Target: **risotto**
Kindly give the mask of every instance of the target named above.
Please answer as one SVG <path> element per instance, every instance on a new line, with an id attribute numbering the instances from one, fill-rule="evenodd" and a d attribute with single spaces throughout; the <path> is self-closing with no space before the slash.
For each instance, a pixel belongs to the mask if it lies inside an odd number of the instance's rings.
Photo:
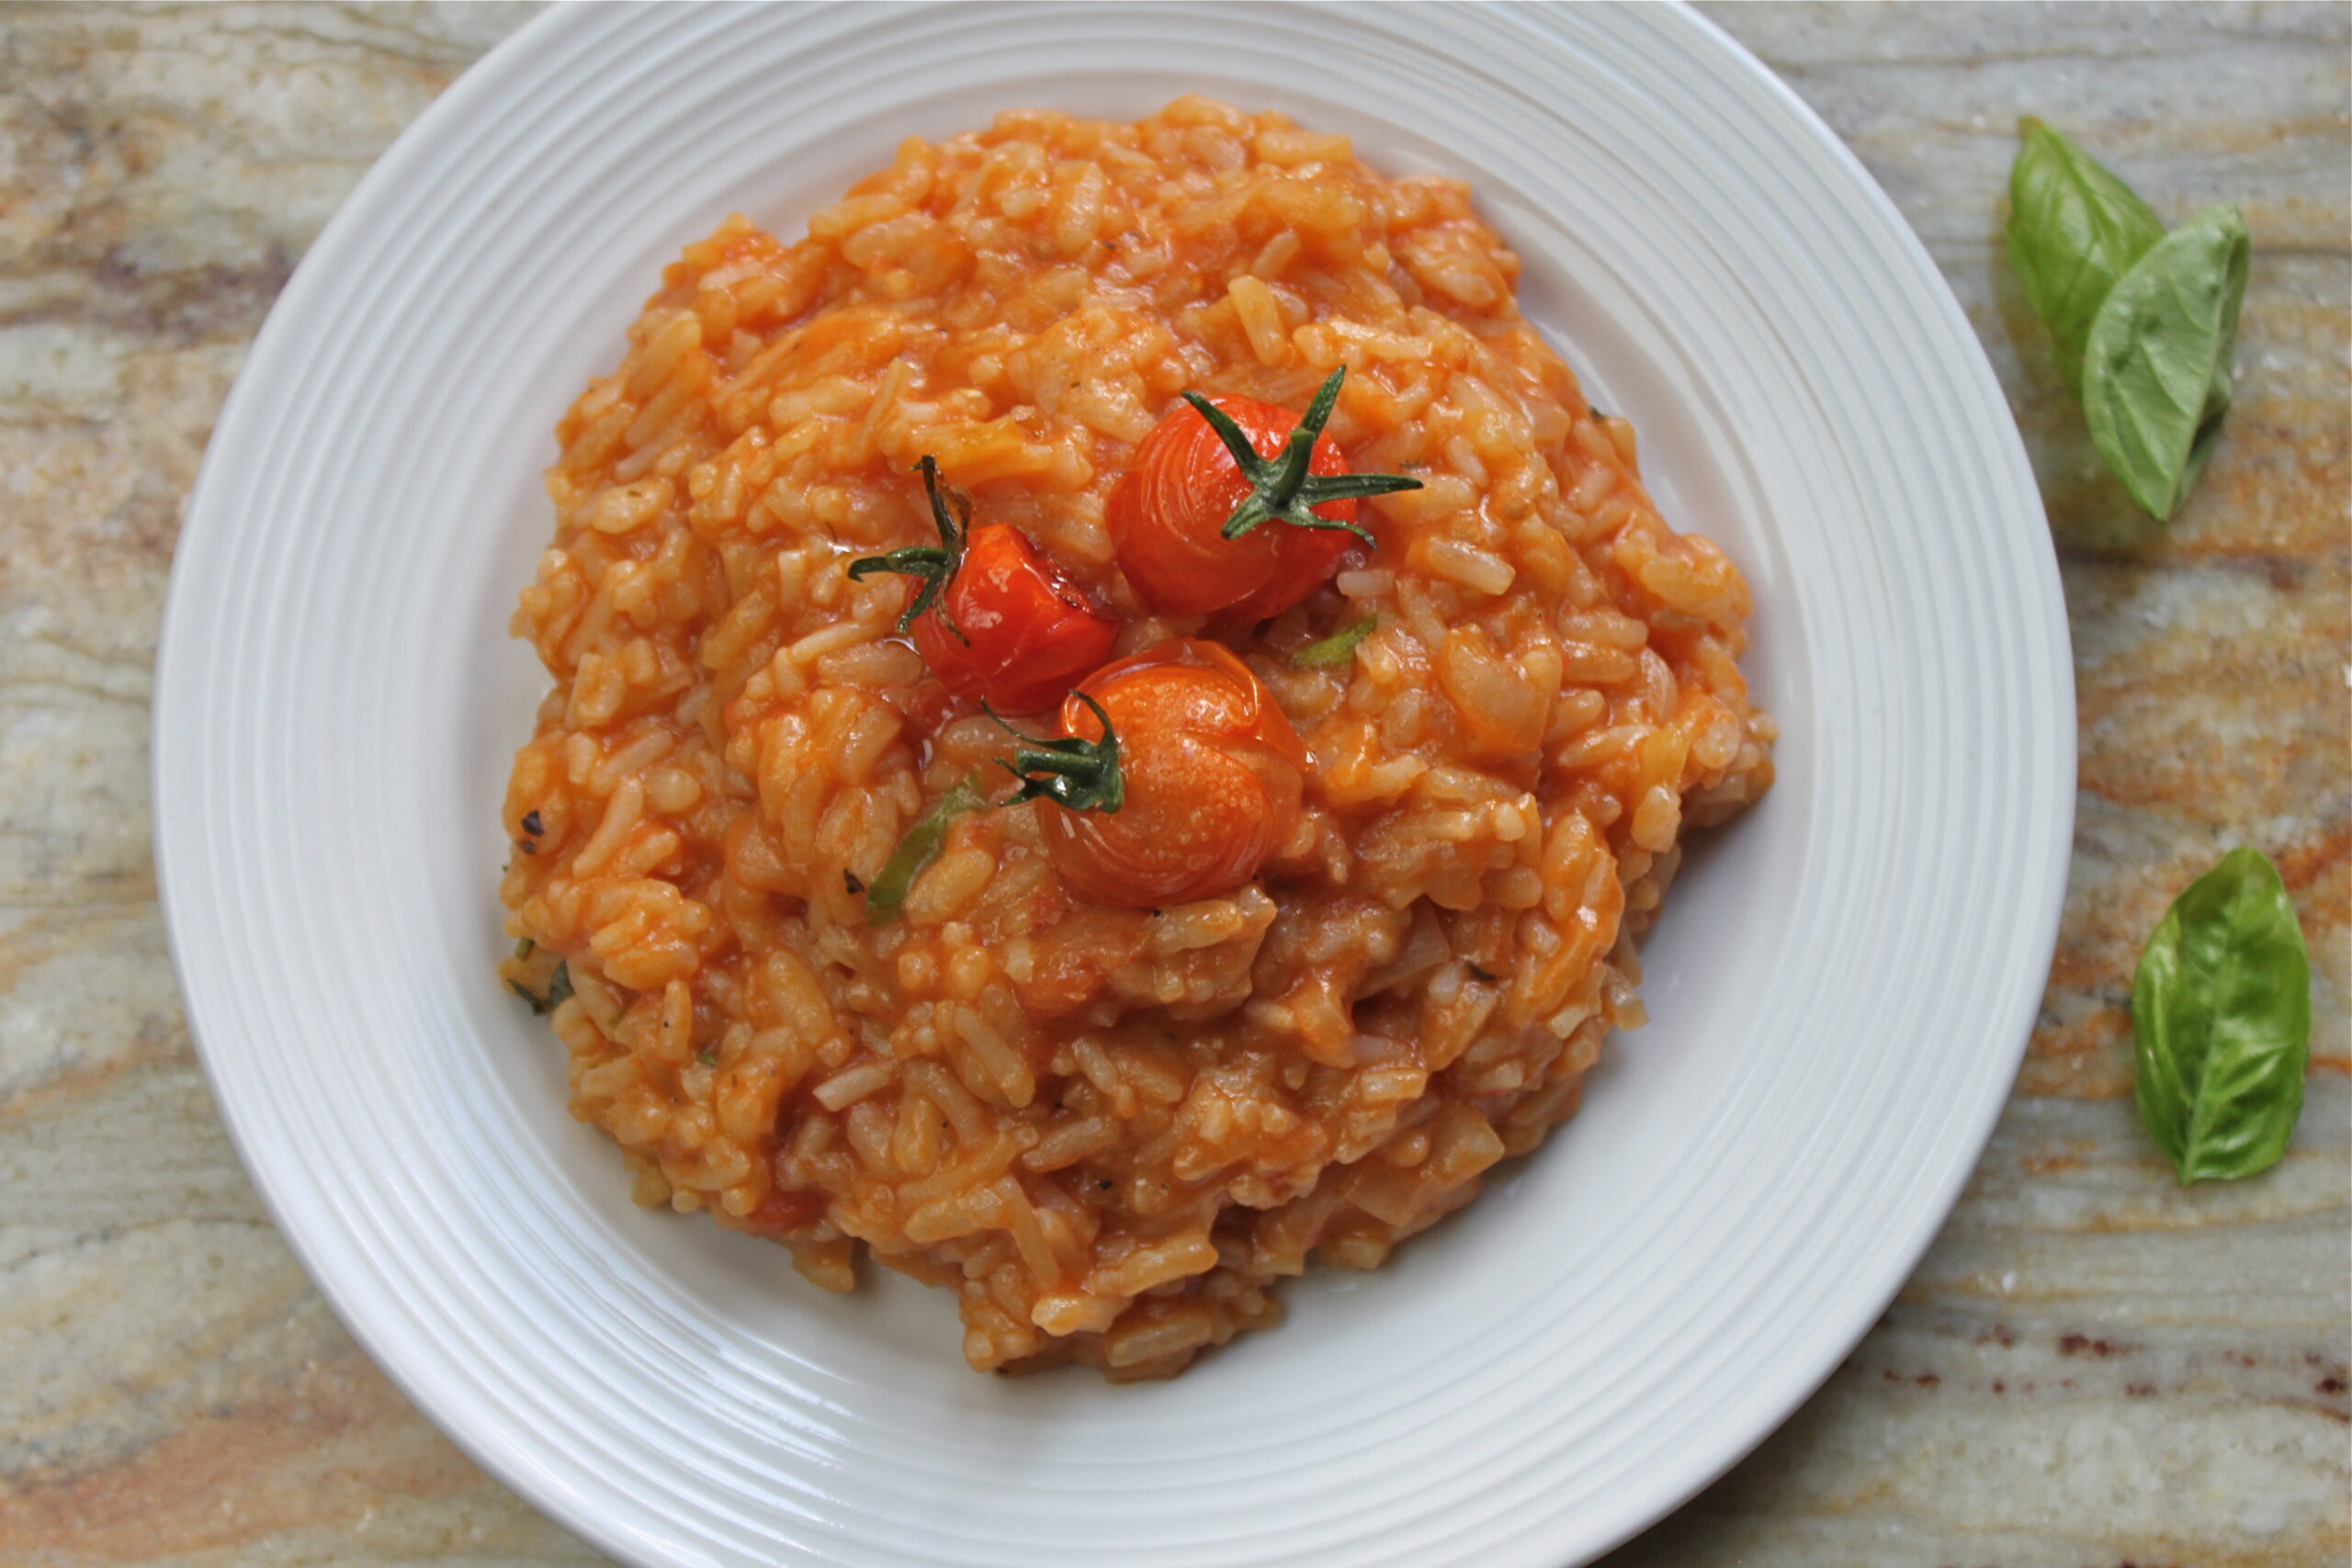
<path id="1" fill-rule="evenodd" d="M 1310 1259 L 1362 1270 L 1477 1193 L 1484 1174 L 1570 1115 L 1610 1031 L 1641 1022 L 1634 941 L 1655 917 L 1690 829 L 1726 819 L 1769 784 L 1772 730 L 1741 678 L 1747 585 L 1715 546 L 1663 522 L 1639 479 L 1633 429 L 1596 409 L 1514 305 L 1517 264 L 1454 179 L 1380 176 L 1340 138 L 1191 97 L 1131 125 L 1022 112 L 943 143 L 912 141 L 789 244 L 735 217 L 667 269 L 613 374 L 594 380 L 559 425 L 554 536 L 514 620 L 555 679 L 507 789 L 509 984 L 547 1012 L 570 1058 L 571 1109 L 625 1151 L 636 1196 L 781 1243 L 818 1286 L 851 1290 L 860 1255 L 956 1292 L 974 1369 L 1088 1362 L 1120 1379 L 1173 1374 L 1204 1348 L 1280 1318 L 1274 1286 Z"/>

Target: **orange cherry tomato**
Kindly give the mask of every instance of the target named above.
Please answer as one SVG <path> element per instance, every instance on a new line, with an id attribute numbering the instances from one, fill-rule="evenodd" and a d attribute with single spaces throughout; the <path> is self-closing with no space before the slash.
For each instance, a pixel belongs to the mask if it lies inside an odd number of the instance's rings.
<path id="1" fill-rule="evenodd" d="M 1357 497 L 1420 487 L 1403 476 L 1352 475 L 1346 459 L 1322 433 L 1345 373 L 1343 368 L 1329 377 L 1305 415 L 1242 396 L 1203 400 L 1232 427 L 1221 432 L 1193 399 L 1166 417 L 1146 436 L 1106 502 L 1105 522 L 1122 570 L 1137 592 L 1158 612 L 1174 615 L 1229 614 L 1237 620 L 1259 622 L 1297 604 L 1329 578 L 1348 550 L 1369 538 L 1357 525 Z M 1305 464 L 1295 463 L 1292 437 L 1302 431 L 1311 445 Z M 1246 464 L 1236 446 L 1244 440 L 1256 457 Z"/>
<path id="2" fill-rule="evenodd" d="M 1266 619 L 1306 597 L 1326 580 L 1356 540 L 1347 533 L 1268 525 L 1235 540 L 1222 537 L 1221 529 L 1252 488 L 1207 420 L 1188 405 L 1170 414 L 1146 437 L 1107 500 L 1105 521 L 1122 569 L 1140 596 L 1163 614 L 1195 615 L 1231 609 L 1238 618 Z M 1260 454 L 1272 458 L 1299 422 L 1291 411 L 1247 398 L 1226 397 L 1212 401 L 1242 429 Z M 1330 476 L 1346 472 L 1346 461 L 1328 441 L 1316 443 L 1309 471 Z M 1314 507 L 1315 514 L 1343 524 L 1355 522 L 1356 502 L 1343 500 Z"/>
<path id="3" fill-rule="evenodd" d="M 1048 795 L 1038 807 L 1046 848 L 1068 889 L 1096 903 L 1149 908 L 1216 896 L 1250 881 L 1298 823 L 1308 752 L 1268 690 L 1232 653 L 1216 642 L 1182 638 L 1105 665 L 1082 683 L 1062 705 L 1060 743 L 1102 741 L 1105 722 L 1083 699 L 1091 697 L 1109 718 L 1120 785 L 1117 809 L 1070 809 Z M 1036 755 L 1023 752 L 1015 767 Z"/>
<path id="4" fill-rule="evenodd" d="M 908 573 L 924 581 L 900 623 L 936 677 L 955 694 L 1016 715 L 1049 708 L 1109 656 L 1121 626 L 1019 530 L 1002 523 L 972 528 L 967 515 L 952 515 L 940 492 L 933 460 L 925 456 L 921 464 L 942 545 L 911 547 L 852 564 L 853 579 L 878 571 Z M 957 497 L 957 513 L 967 515 L 968 504 Z"/>

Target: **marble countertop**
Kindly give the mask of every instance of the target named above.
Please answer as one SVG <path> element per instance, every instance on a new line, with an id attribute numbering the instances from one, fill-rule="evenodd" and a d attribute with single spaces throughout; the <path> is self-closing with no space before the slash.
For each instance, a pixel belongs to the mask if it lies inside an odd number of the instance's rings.
<path id="1" fill-rule="evenodd" d="M 1748 1460 L 1611 1564 L 2043 1568 L 2332 1568 L 2352 1559 L 2352 11 L 2341 6 L 1733 6 L 1711 12 L 1826 118 L 1901 206 L 1951 282 L 2007 387 L 2051 506 L 2072 623 L 2082 723 L 2079 814 L 2064 931 L 2030 1051 L 2000 1128 L 1947 1227 L 1896 1303 L 1827 1385 Z M 529 14 L 522 7 L 298 5 L 0 8 L 0 1562 L 35 1564 L 555 1564 L 600 1561 L 481 1473 L 416 1414 L 343 1333 L 279 1239 L 243 1174 L 200 1077 L 164 948 L 146 822 L 150 665 L 177 522 L 215 413 L 271 300 L 338 200 L 433 95 Z M 2191 505 L 2168 527 L 2145 526 L 2098 465 L 2001 259 L 1998 224 L 2017 116 L 2030 111 L 2080 137 L 2174 220 L 2213 200 L 2241 203 L 2255 241 L 2229 430 Z M 2139 1128 L 2130 1098 L 2129 987 L 2139 942 L 2176 891 L 2228 845 L 2250 840 L 2273 853 L 2298 901 L 2315 964 L 2314 1077 L 2289 1158 L 2260 1179 L 2180 1191 Z"/>

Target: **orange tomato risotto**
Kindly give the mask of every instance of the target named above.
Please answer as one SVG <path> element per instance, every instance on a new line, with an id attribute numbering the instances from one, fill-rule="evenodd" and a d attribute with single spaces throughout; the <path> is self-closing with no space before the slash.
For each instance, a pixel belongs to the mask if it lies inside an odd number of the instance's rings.
<path id="1" fill-rule="evenodd" d="M 1191 97 L 1131 125 L 1023 111 L 940 144 L 913 141 L 789 244 L 738 216 L 668 267 L 613 374 L 594 379 L 559 425 L 554 537 L 514 620 L 555 679 L 507 789 L 509 983 L 547 1010 L 570 1057 L 571 1109 L 625 1151 L 637 1197 L 783 1243 L 817 1285 L 851 1290 L 859 1253 L 956 1293 L 974 1369 L 1089 1362 L 1118 1379 L 1158 1376 L 1281 1314 L 1273 1287 L 1309 1261 L 1371 1269 L 1570 1114 L 1609 1032 L 1642 1021 L 1634 941 L 1656 916 L 1688 829 L 1724 820 L 1768 786 L 1773 730 L 1740 675 L 1748 588 L 1717 547 L 1663 521 L 1639 479 L 1632 428 L 1589 408 L 1574 374 L 1516 310 L 1516 262 L 1454 179 L 1381 176 L 1337 137 Z M 1158 427 L 1193 490 L 1113 493 Z M 1242 526 L 1246 440 L 1258 442 L 1271 520 Z M 1184 393 L 1231 414 L 1227 440 Z M 1308 405 L 1337 391 L 1318 437 Z"/>

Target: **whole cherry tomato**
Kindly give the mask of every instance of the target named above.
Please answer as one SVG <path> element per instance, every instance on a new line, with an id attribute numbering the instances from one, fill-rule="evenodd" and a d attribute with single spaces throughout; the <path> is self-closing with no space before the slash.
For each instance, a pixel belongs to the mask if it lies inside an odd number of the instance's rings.
<path id="1" fill-rule="evenodd" d="M 1064 697 L 1080 678 L 1107 659 L 1120 627 L 1082 588 L 1073 582 L 1020 531 L 1005 524 L 970 527 L 968 503 L 958 494 L 955 516 L 943 498 L 934 460 L 927 455 L 919 461 L 941 545 L 910 547 L 852 563 L 848 575 L 856 580 L 876 572 L 906 572 L 923 582 L 899 620 L 900 630 L 912 626 L 912 641 L 934 674 L 956 695 L 1015 714 L 1042 711 Z"/>
<path id="2" fill-rule="evenodd" d="M 1211 897 L 1250 881 L 1298 823 L 1308 752 L 1268 690 L 1231 652 L 1214 641 L 1182 638 L 1105 665 L 1073 691 L 1062 705 L 1057 739 L 1020 749 L 1011 767 L 1024 779 L 1020 797 L 1041 797 L 1041 825 L 1047 851 L 1067 888 L 1094 903 L 1150 908 Z"/>
<path id="3" fill-rule="evenodd" d="M 1177 615 L 1227 612 L 1240 620 L 1263 621 L 1299 602 L 1329 578 L 1354 541 L 1374 542 L 1356 521 L 1357 498 L 1420 488 L 1419 481 L 1399 476 L 1351 474 L 1345 457 L 1321 435 L 1346 373 L 1341 367 L 1324 382 L 1305 415 L 1244 397 L 1207 399 L 1187 390 L 1187 406 L 1170 414 L 1146 436 L 1107 501 L 1105 521 L 1123 570 L 1138 593 L 1158 611 Z"/>

